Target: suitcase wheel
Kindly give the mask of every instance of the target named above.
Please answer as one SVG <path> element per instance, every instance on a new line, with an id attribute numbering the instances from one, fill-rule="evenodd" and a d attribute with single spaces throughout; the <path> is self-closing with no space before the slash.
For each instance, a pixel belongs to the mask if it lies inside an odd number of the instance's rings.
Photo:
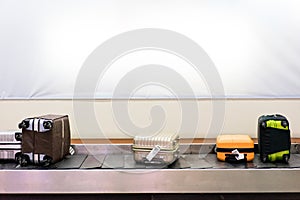
<path id="1" fill-rule="evenodd" d="M 52 158 L 49 156 L 45 155 L 43 158 L 42 165 L 45 167 L 51 166 L 50 165 L 52 162 Z"/>
<path id="2" fill-rule="evenodd" d="M 288 126 L 288 125 L 287 121 L 282 121 L 281 124 L 284 128 Z"/>
<path id="3" fill-rule="evenodd" d="M 20 152 L 19 152 L 15 154 L 15 159 L 16 163 L 20 163 L 19 160 L 21 160 L 22 153 Z"/>
<path id="4" fill-rule="evenodd" d="M 19 129 L 28 128 L 30 124 L 31 123 L 27 120 L 23 120 L 20 124 L 19 122 L 18 128 L 19 126 Z"/>
<path id="5" fill-rule="evenodd" d="M 22 122 L 18 124 L 19 129 L 21 129 L 26 128 L 26 124 L 25 121 L 22 121 Z"/>
<path id="6" fill-rule="evenodd" d="M 71 146 L 70 145 L 69 152 L 70 155 L 74 155 L 76 153 L 74 148 Z"/>
<path id="7" fill-rule="evenodd" d="M 22 133 L 18 132 L 17 133 L 16 131 L 15 136 L 16 141 L 22 141 Z"/>
<path id="8" fill-rule="evenodd" d="M 43 127 L 46 129 L 51 129 L 52 127 L 52 123 L 49 121 L 47 121 L 43 123 Z"/>
<path id="9" fill-rule="evenodd" d="M 289 156 L 290 155 L 287 154 L 283 155 L 283 161 L 284 163 L 288 163 L 289 161 Z"/>
<path id="10" fill-rule="evenodd" d="M 261 160 L 263 163 L 267 162 L 268 158 L 267 155 L 263 155 L 261 158 Z"/>
<path id="11" fill-rule="evenodd" d="M 20 164 L 22 166 L 26 166 L 30 163 L 30 159 L 28 155 L 25 155 L 19 152 L 19 153 L 16 154 L 15 158 L 16 162 Z"/>

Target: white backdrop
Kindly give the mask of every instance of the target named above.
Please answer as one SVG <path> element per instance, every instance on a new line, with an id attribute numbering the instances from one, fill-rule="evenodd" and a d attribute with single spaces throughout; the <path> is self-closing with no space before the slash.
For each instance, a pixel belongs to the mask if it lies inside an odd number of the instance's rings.
<path id="1" fill-rule="evenodd" d="M 202 1 L 194 0 L 144 0 L 111 0 L 107 1 L 81 0 L 0 0 L 0 99 L 72 99 L 76 78 L 82 65 L 91 52 L 105 41 L 118 34 L 135 29 L 146 28 L 159 28 L 171 30 L 183 34 L 199 44 L 206 52 L 214 63 L 223 82 L 226 97 L 235 98 L 300 98 L 300 1 L 272 0 L 254 0 L 250 1 L 236 0 L 229 1 L 213 0 Z M 147 50 L 126 55 L 115 62 L 99 82 L 95 94 L 96 98 L 111 98 L 115 86 L 124 75 L 135 67 L 146 64 L 162 64 L 170 67 L 182 75 L 192 87 L 199 98 L 209 96 L 209 91 L 203 78 L 195 75 L 188 63 L 173 55 L 163 52 Z M 150 98 L 168 98 L 173 96 L 169 91 L 156 84 L 139 88 L 134 92 L 133 97 Z M 182 97 L 188 97 L 183 94 L 176 94 Z"/>

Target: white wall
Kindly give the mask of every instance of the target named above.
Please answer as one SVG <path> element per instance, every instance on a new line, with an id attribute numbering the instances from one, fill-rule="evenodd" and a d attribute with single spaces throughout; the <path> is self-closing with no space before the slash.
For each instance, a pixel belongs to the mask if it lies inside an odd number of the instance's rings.
<path id="1" fill-rule="evenodd" d="M 95 103 L 95 112 L 99 123 L 104 134 L 100 134 L 99 130 L 92 128 L 91 119 L 82 117 L 80 120 L 84 127 L 79 133 L 77 129 L 78 122 L 75 121 L 73 105 L 72 100 L 0 100 L 0 107 L 1 112 L 0 119 L 0 131 L 17 130 L 17 124 L 24 118 L 32 116 L 37 116 L 48 113 L 65 114 L 69 114 L 71 120 L 72 138 L 125 138 L 132 137 L 128 134 L 124 134 L 117 126 L 114 120 L 111 100 L 97 100 Z M 298 125 L 300 121 L 300 99 L 288 100 L 278 99 L 268 100 L 226 100 L 225 105 L 225 115 L 224 122 L 221 134 L 230 133 L 239 134 L 248 134 L 253 137 L 256 137 L 257 117 L 263 114 L 281 113 L 288 117 L 290 121 L 292 133 L 292 137 L 300 137 L 300 125 Z M 166 114 L 165 125 L 161 131 L 170 132 L 178 131 L 181 123 L 181 112 L 179 104 L 182 103 L 174 100 L 133 100 L 129 102 L 129 114 L 132 121 L 139 127 L 144 127 L 151 124 L 151 120 L 150 111 L 153 106 L 158 105 L 164 109 Z M 211 102 L 208 100 L 198 100 L 197 104 L 200 111 L 199 124 L 199 129 L 194 137 L 204 137 L 211 138 L 216 137 L 217 133 L 211 135 L 207 135 L 213 111 Z M 181 137 L 189 137 L 191 133 L 188 127 L 181 133 Z M 124 100 L 118 100 L 114 105 L 124 103 Z M 185 103 L 192 103 L 192 100 L 185 100 Z M 86 103 L 84 100 L 82 103 Z M 160 116 L 154 116 L 155 118 Z"/>
<path id="2" fill-rule="evenodd" d="M 182 122 L 180 102 L 193 111 L 194 105 L 192 99 L 179 102 L 168 98 L 193 98 L 183 85 L 187 82 L 194 91 L 197 98 L 208 98 L 215 96 L 236 99 L 226 101 L 223 127 L 219 133 L 243 133 L 256 137 L 256 122 L 259 115 L 267 113 L 281 113 L 289 117 L 294 137 L 299 137 L 300 129 L 297 125 L 299 118 L 300 99 L 299 40 L 300 28 L 299 1 L 294 0 L 284 1 L 280 0 L 252 1 L 233 0 L 225 3 L 218 0 L 199 1 L 195 0 L 178 1 L 170 0 L 160 1 L 118 0 L 110 1 L 62 0 L 56 1 L 22 0 L 1 0 L 0 5 L 0 130 L 14 130 L 22 118 L 50 113 L 70 114 L 73 138 L 121 138 L 132 137 L 131 133 L 123 134 L 124 127 L 118 128 L 114 115 L 120 116 L 126 121 L 126 111 L 114 113 L 111 101 L 97 99 L 93 109 L 86 113 L 95 115 L 101 130 L 93 122 L 94 115 L 90 116 L 83 114 L 75 118 L 73 104 L 71 100 L 74 96 L 89 99 L 96 99 L 114 98 L 113 94 L 119 85 L 124 86 L 117 98 L 136 97 L 147 100 L 132 100 L 129 104 L 130 119 L 144 132 L 152 132 L 147 127 L 153 123 L 163 121 L 162 131 L 169 132 L 178 131 Z M 223 118 L 219 111 L 214 110 L 210 100 L 199 100 L 195 103 L 199 108 L 198 130 L 193 135 L 193 123 L 191 119 L 180 133 L 182 137 L 215 137 L 219 132 L 207 134 L 211 123 L 214 127 L 219 123 L 211 120 L 217 116 Z M 122 34 L 146 28 L 151 29 L 168 30 L 181 36 L 175 38 L 162 34 L 138 35 L 134 40 L 141 39 L 143 45 L 136 47 L 130 45 L 134 43 L 125 36 L 125 40 L 119 40 Z M 177 40 L 183 36 L 202 47 L 214 64 L 216 69 L 206 62 L 195 62 L 191 53 L 197 53 L 195 57 L 202 58 L 201 50 L 194 51 L 190 42 Z M 168 71 L 143 71 L 139 74 L 130 77 L 131 72 L 147 64 L 159 64 L 172 71 L 176 72 L 176 76 Z M 162 115 L 151 109 L 155 105 L 162 106 L 166 116 Z M 94 64 L 95 69 L 85 71 L 86 62 Z M 99 56 L 95 53 L 99 46 L 106 49 Z M 99 67 L 110 67 L 101 77 Z M 113 107 L 123 106 L 124 101 L 118 100 Z M 163 41 L 174 44 L 176 48 L 168 48 Z M 198 63 L 199 73 L 191 66 Z M 220 93 L 214 94 L 214 88 L 222 89 Z M 115 50 L 120 46 L 127 54 Z M 81 107 L 90 101 L 84 100 L 80 103 Z M 98 59 L 91 62 L 91 54 Z M 144 38 L 155 43 L 144 43 Z M 150 100 L 149 98 L 165 98 L 160 100 Z M 118 84 L 127 77 L 125 84 Z M 206 70 L 218 73 L 206 73 Z"/>
<path id="3" fill-rule="evenodd" d="M 97 98 L 111 98 L 115 89 L 121 78 L 128 78 L 131 72 L 146 64 L 159 64 L 169 68 L 171 72 L 177 72 L 184 81 L 179 83 L 188 83 L 195 91 L 195 97 L 210 97 L 211 85 L 206 82 L 208 78 L 213 78 L 213 83 L 217 82 L 217 76 L 208 75 L 204 72 L 212 68 L 206 60 L 202 60 L 203 54 L 199 49 L 186 40 L 178 40 L 183 36 L 197 43 L 213 61 L 223 83 L 225 96 L 232 98 L 300 98 L 300 56 L 300 27 L 300 1 L 294 0 L 285 1 L 281 0 L 254 0 L 250 1 L 236 0 L 230 0 L 225 2 L 218 0 L 169 0 L 159 1 L 121 0 L 105 1 L 83 0 L 54 0 L 50 1 L 30 0 L 0 0 L 0 99 L 71 99 L 74 94 L 74 86 L 79 82 L 77 78 L 84 74 L 88 77 L 83 82 L 92 82 L 97 89 L 92 88 L 93 95 Z M 157 83 L 164 88 L 154 86 L 143 88 L 141 83 L 135 86 L 140 90 L 134 91 L 134 96 L 145 97 L 170 97 L 169 93 L 161 89 L 178 89 L 171 87 L 180 81 L 170 73 L 165 73 L 164 80 L 168 80 L 169 85 L 162 81 Z M 94 61 L 95 69 L 84 71 L 86 63 L 99 47 L 104 48 Z M 134 41 L 129 40 L 127 35 L 120 38 L 122 34 L 141 29 L 145 31 L 134 34 Z M 144 28 L 149 29 L 169 30 L 172 34 L 147 32 Z M 139 76 L 147 80 L 149 75 L 148 71 L 143 71 L 138 76 L 132 77 L 131 82 Z M 193 97 L 184 90 L 175 94 L 180 97 Z M 197 62 L 191 57 L 198 57 L 202 62 Z M 121 93 L 116 97 L 128 97 Z M 107 71 L 99 68 L 109 67 Z M 199 68 L 198 74 L 193 67 Z M 105 71 L 102 78 L 99 73 Z M 165 41 L 175 46 L 166 45 Z M 181 35 L 174 38 L 175 33 Z M 78 95 L 85 98 L 86 94 Z M 88 87 L 84 87 L 86 93 Z M 126 94 L 127 90 L 121 90 Z M 198 56 L 189 55 L 194 53 Z"/>

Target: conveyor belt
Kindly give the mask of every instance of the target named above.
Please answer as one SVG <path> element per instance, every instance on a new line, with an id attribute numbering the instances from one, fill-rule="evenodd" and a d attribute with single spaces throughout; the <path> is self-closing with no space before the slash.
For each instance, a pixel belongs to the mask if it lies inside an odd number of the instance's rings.
<path id="1" fill-rule="evenodd" d="M 47 168 L 43 168 L 35 166 L 20 167 L 12 162 L 0 161 L 0 180 L 4 185 L 0 188 L 0 193 L 100 193 L 147 193 L 151 192 L 160 193 L 177 193 L 248 192 L 300 192 L 298 185 L 298 180 L 300 180 L 300 155 L 298 152 L 298 144 L 292 144 L 292 153 L 289 164 L 279 163 L 261 163 L 257 154 L 253 162 L 237 164 L 231 164 L 218 161 L 213 151 L 214 146 L 210 144 L 206 145 L 198 145 L 187 146 L 180 146 L 184 152 L 176 162 L 169 166 L 137 164 L 134 160 L 129 145 L 79 145 L 75 146 L 77 153 L 71 156 L 67 156 L 64 160 Z"/>
<path id="2" fill-rule="evenodd" d="M 57 169 L 55 170 L 66 169 L 168 169 L 235 169 L 266 169 L 271 168 L 275 169 L 284 168 L 300 168 L 300 155 L 296 154 L 292 154 L 290 160 L 288 164 L 282 163 L 262 163 L 259 158 L 259 155 L 256 155 L 253 162 L 243 163 L 233 163 L 221 162 L 216 159 L 216 155 L 212 154 L 202 155 L 189 154 L 181 155 L 180 158 L 171 165 L 168 166 L 164 165 L 154 165 L 137 163 L 135 162 L 132 154 L 124 154 L 116 155 L 118 154 L 104 155 L 88 155 L 83 154 L 79 155 L 68 156 L 62 161 L 45 168 L 46 167 L 42 167 L 30 165 L 25 167 L 21 167 L 14 163 L 14 161 L 1 161 L 0 166 L 0 170 L 12 170 L 16 169 L 20 170 L 29 169 L 43 170 L 44 169 L 50 170 Z"/>

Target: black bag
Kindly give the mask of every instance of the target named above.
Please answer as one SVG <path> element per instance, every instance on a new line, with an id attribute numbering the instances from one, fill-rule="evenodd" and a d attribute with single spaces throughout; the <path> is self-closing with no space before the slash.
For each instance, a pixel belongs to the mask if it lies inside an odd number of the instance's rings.
<path id="1" fill-rule="evenodd" d="M 289 125 L 287 118 L 278 114 L 273 115 L 264 115 L 258 118 L 258 146 L 260 154 L 260 158 L 262 162 L 272 161 L 270 162 L 280 161 L 288 163 L 290 156 L 291 139 Z"/>
<path id="2" fill-rule="evenodd" d="M 16 160 L 16 159 L 21 153 L 21 147 L 22 133 L 8 132 L 0 132 L 0 160 Z"/>
<path id="3" fill-rule="evenodd" d="M 22 130 L 22 155 L 19 159 L 19 163 L 23 166 L 28 164 L 29 162 L 40 165 L 47 166 L 51 164 L 59 161 L 63 159 L 69 153 L 70 145 L 70 131 L 69 120 L 67 115 L 45 115 L 38 117 L 28 118 L 22 121 L 19 126 Z"/>

